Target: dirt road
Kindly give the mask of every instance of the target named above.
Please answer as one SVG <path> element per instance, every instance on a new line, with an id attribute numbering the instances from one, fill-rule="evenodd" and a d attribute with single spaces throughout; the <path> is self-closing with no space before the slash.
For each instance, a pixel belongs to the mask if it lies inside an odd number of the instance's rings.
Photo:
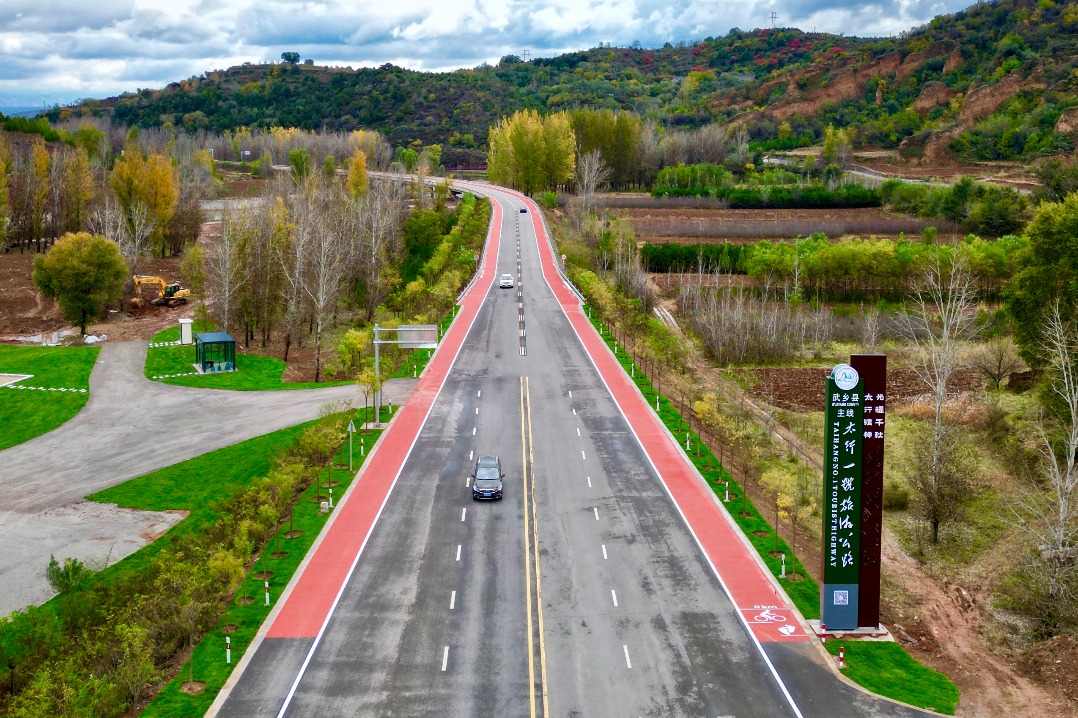
<path id="1" fill-rule="evenodd" d="M 6 589 L 0 595 L 0 615 L 45 599 L 51 594 L 43 576 L 50 554 L 93 562 L 114 562 L 143 546 L 179 519 L 177 515 L 122 510 L 81 501 L 85 495 L 174 463 L 263 434 L 316 418 L 322 404 L 340 400 L 363 401 L 354 385 L 290 391 L 244 392 L 176 387 L 149 381 L 142 375 L 147 345 L 145 341 L 105 343 L 90 379 L 90 399 L 78 416 L 49 434 L 0 452 L 0 544 L 21 550 L 6 552 L 0 563 L 0 577 Z M 397 404 L 407 400 L 415 383 L 414 378 L 386 382 L 385 399 Z"/>

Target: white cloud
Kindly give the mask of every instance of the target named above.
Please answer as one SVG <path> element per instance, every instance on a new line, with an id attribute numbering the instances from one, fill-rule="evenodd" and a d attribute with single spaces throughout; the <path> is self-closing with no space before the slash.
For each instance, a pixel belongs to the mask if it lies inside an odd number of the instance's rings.
<path id="1" fill-rule="evenodd" d="M 766 25 L 773 8 L 781 25 L 860 35 L 896 33 L 963 6 L 965 0 L 878 0 L 872 4 L 853 0 L 792 0 L 780 6 L 775 0 L 593 0 L 405 0 L 365 3 L 318 0 L 98 0 L 81 4 L 65 0 L 3 0 L 0 11 L 0 105 L 34 105 L 113 95 L 143 87 L 154 87 L 233 64 L 279 59 L 281 51 L 296 51 L 321 63 L 359 67 L 391 63 L 415 69 L 446 70 L 494 62 L 507 53 L 546 56 L 608 42 L 625 45 L 638 40 L 646 46 L 723 35 L 733 26 L 749 29 Z"/>

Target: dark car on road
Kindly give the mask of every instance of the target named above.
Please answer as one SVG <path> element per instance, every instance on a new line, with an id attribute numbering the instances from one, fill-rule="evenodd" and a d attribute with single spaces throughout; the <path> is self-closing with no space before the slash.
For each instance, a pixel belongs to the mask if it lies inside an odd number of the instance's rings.
<path id="1" fill-rule="evenodd" d="M 472 481 L 472 493 L 473 499 L 496 499 L 500 500 L 503 495 L 503 481 L 504 475 L 501 470 L 500 459 L 494 455 L 480 455 L 477 460 L 474 471 L 471 477 Z"/>

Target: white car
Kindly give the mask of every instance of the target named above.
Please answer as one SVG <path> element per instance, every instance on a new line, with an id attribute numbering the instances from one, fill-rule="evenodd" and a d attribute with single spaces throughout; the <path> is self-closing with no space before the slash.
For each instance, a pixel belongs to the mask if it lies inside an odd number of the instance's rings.
<path id="1" fill-rule="evenodd" d="M 512 274 L 502 274 L 499 279 L 499 288 L 514 288 L 514 280 Z"/>

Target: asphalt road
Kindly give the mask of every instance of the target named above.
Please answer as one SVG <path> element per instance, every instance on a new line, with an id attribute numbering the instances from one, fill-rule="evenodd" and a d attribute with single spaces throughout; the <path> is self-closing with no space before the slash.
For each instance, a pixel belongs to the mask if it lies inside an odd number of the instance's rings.
<path id="1" fill-rule="evenodd" d="M 836 679 L 810 643 L 766 645 L 766 653 L 790 691 L 787 697 L 690 534 L 542 278 L 530 223 L 520 223 L 522 287 L 510 290 L 492 287 L 321 637 L 263 639 L 218 711 L 223 716 L 536 716 L 794 716 L 911 716 L 924 714 L 868 696 Z M 476 454 L 498 453 L 505 472 L 505 498 L 498 503 L 473 502 L 466 481 Z M 497 273 L 517 274 L 518 201 L 507 201 Z"/>
<path id="2" fill-rule="evenodd" d="M 241 392 L 171 386 L 146 379 L 143 373 L 147 342 L 105 343 L 90 377 L 89 401 L 78 415 L 50 433 L 0 452 L 0 545 L 21 547 L 20 551 L 6 551 L 0 562 L 0 579 L 6 588 L 0 595 L 0 615 L 46 599 L 52 594 L 43 575 L 50 556 L 77 558 L 95 565 L 114 562 L 142 546 L 181 517 L 175 515 L 130 511 L 79 501 L 86 495 L 149 472 L 240 441 L 316 418 L 321 406 L 330 401 L 350 400 L 357 404 L 364 400 L 353 385 L 321 389 Z M 387 400 L 399 404 L 409 398 L 415 379 L 387 381 L 384 393 Z"/>

